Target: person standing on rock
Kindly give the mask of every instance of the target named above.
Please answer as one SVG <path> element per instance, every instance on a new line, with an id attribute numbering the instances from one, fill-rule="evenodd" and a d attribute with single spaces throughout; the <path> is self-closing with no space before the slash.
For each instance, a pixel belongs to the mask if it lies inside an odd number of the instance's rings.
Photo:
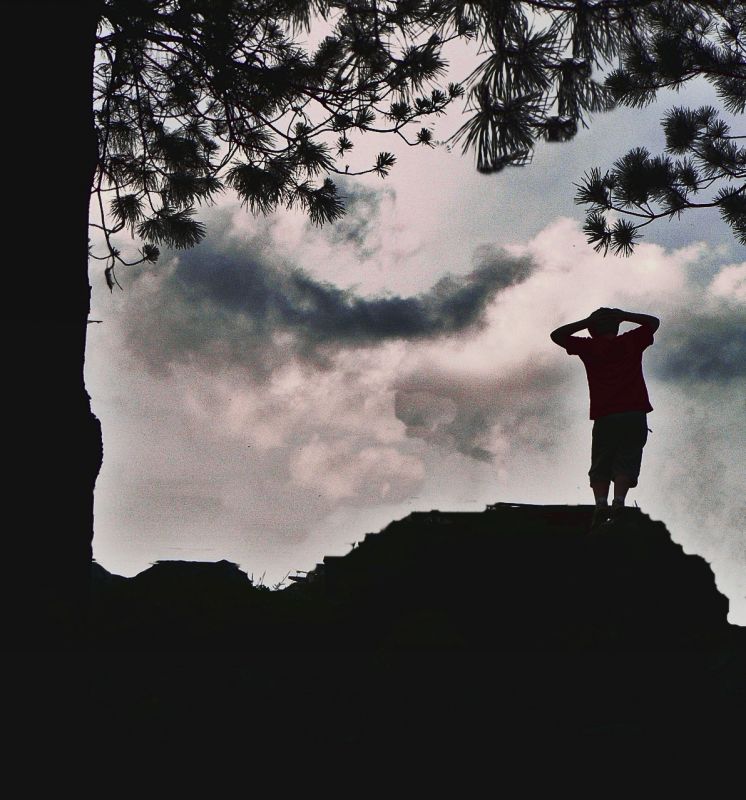
<path id="1" fill-rule="evenodd" d="M 605 522 L 617 520 L 623 512 L 627 490 L 637 486 L 643 451 L 648 436 L 647 413 L 652 410 L 642 370 L 642 353 L 654 340 L 654 334 L 660 324 L 659 319 L 651 315 L 629 312 L 614 308 L 599 308 L 585 319 L 559 327 L 550 334 L 552 341 L 572 355 L 578 355 L 585 366 L 590 394 L 590 417 L 593 421 L 591 464 L 589 476 L 596 503 L 591 529 Z M 618 335 L 620 322 L 638 323 L 638 328 Z M 607 503 L 611 481 L 615 486 L 611 508 Z M 584 329 L 589 330 L 590 338 L 572 335 Z"/>

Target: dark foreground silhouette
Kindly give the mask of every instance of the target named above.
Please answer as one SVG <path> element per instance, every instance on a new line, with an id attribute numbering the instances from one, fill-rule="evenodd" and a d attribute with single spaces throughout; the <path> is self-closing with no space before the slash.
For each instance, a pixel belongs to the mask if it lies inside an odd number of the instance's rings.
<path id="1" fill-rule="evenodd" d="M 633 509 L 620 522 L 589 535 L 592 507 L 497 505 L 482 513 L 415 513 L 366 538 L 343 557 L 331 557 L 279 592 L 252 585 L 246 574 L 230 563 L 160 562 L 130 580 L 115 576 L 94 564 L 92 636 L 89 668 L 94 718 L 139 741 L 154 735 L 159 742 L 229 736 L 227 730 L 238 730 L 240 746 L 313 749 L 372 746 L 410 753 L 476 753 L 496 750 L 502 754 L 604 752 L 611 747 L 724 753 L 740 739 L 744 716 L 746 629 L 727 624 L 728 600 L 717 591 L 709 564 L 674 544 L 664 525 Z"/>

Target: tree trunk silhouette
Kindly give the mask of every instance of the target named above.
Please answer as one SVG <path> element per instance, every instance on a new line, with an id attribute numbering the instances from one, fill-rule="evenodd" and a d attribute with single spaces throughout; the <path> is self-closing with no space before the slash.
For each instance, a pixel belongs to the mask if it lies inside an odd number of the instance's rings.
<path id="1" fill-rule="evenodd" d="M 14 259 L 5 272 L 11 277 L 6 314 L 6 352 L 10 352 L 10 394 L 11 484 L 10 502 L 17 515 L 13 544 L 18 546 L 12 577 L 11 637 L 21 649 L 78 646 L 84 633 L 89 589 L 93 523 L 93 489 L 102 461 L 101 427 L 91 408 L 83 377 L 90 294 L 88 275 L 88 208 L 97 155 L 92 104 L 92 74 L 99 0 L 79 0 L 75 2 L 19 2 L 6 7 L 5 58 L 11 57 L 4 70 L 9 113 L 4 147 L 9 176 L 5 194 L 13 194 L 6 239 L 13 241 Z"/>

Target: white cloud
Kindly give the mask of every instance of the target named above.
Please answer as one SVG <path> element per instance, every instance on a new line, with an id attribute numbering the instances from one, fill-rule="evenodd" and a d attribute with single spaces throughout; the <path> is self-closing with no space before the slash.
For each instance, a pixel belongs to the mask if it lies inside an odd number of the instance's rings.
<path id="1" fill-rule="evenodd" d="M 746 304 L 746 262 L 738 264 L 731 264 L 722 268 L 709 285 L 708 290 L 710 295 L 729 304 L 735 304 L 742 305 Z"/>
<path id="2" fill-rule="evenodd" d="M 290 461 L 290 470 L 294 480 L 301 486 L 316 490 L 331 501 L 350 500 L 373 502 L 395 502 L 412 494 L 424 477 L 424 465 L 420 459 L 404 454 L 392 447 L 368 446 L 358 448 L 352 440 L 338 439 L 331 442 L 322 441 L 319 434 L 315 433 L 312 438 Z"/>

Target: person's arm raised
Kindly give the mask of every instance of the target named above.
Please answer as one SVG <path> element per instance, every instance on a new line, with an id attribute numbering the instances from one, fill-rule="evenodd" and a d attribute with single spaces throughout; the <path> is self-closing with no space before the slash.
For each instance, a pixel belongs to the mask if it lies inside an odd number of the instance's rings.
<path id="1" fill-rule="evenodd" d="M 585 319 L 570 323 L 559 327 L 550 334 L 552 341 L 559 346 L 564 347 L 568 337 L 588 327 L 590 317 Z"/>
<path id="2" fill-rule="evenodd" d="M 612 310 L 618 314 L 620 322 L 624 321 L 633 323 L 651 328 L 654 333 L 657 330 L 660 324 L 660 320 L 656 317 L 648 314 L 630 312 L 619 309 L 614 309 Z"/>

